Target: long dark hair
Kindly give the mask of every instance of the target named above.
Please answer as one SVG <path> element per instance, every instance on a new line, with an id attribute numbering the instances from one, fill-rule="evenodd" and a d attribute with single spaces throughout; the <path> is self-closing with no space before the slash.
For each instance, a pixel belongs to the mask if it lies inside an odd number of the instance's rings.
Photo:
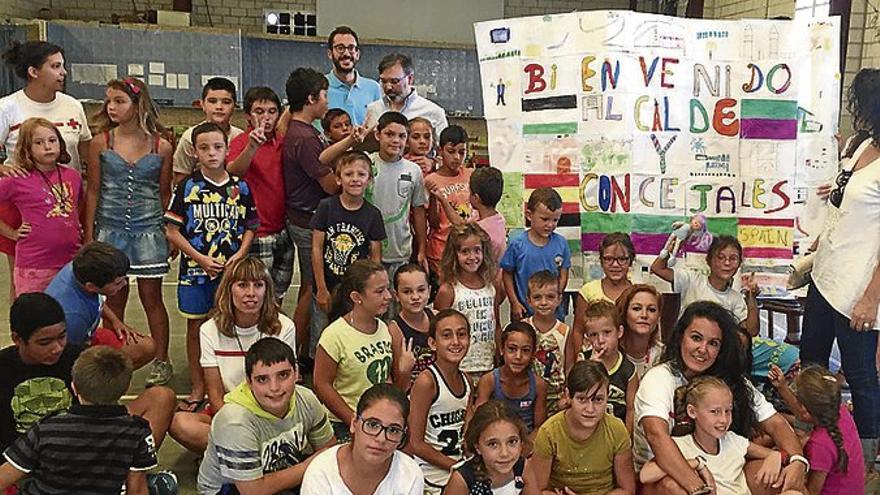
<path id="1" fill-rule="evenodd" d="M 855 76 L 847 92 L 846 99 L 846 108 L 853 117 L 853 126 L 855 130 L 869 135 L 874 146 L 880 146 L 880 69 L 863 68 Z"/>
<path id="2" fill-rule="evenodd" d="M 749 386 L 748 377 L 750 373 L 749 359 L 750 349 L 745 349 L 739 337 L 739 325 L 734 315 L 729 311 L 716 303 L 708 301 L 697 301 L 688 306 L 678 320 L 670 337 L 660 363 L 667 363 L 675 373 L 683 374 L 685 370 L 681 352 L 681 345 L 686 331 L 695 318 L 705 318 L 717 324 L 721 331 L 722 337 L 720 350 L 714 364 L 702 374 L 716 377 L 724 381 L 731 390 L 733 397 L 733 418 L 731 430 L 745 437 L 751 437 L 757 425 L 757 418 L 752 405 L 754 387 Z"/>
<path id="3" fill-rule="evenodd" d="M 334 291 L 332 295 L 331 306 L 331 311 L 329 315 L 329 321 L 334 321 L 352 310 L 353 304 L 351 298 L 351 292 L 363 292 L 366 286 L 367 280 L 375 273 L 386 271 L 381 264 L 369 260 L 363 259 L 354 262 L 346 271 L 341 282 Z"/>

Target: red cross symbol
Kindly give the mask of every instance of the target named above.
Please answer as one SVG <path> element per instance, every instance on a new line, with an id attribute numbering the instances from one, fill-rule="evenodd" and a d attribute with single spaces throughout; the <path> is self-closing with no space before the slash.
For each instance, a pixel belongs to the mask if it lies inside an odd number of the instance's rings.
<path id="1" fill-rule="evenodd" d="M 64 125 L 66 125 L 75 129 L 77 129 L 83 125 L 73 118 L 72 118 Z"/>

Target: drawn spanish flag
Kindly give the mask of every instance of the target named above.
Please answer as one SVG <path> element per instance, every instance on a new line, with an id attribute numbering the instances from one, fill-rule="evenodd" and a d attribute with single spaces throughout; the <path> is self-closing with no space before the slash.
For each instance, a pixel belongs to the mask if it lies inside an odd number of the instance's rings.
<path id="1" fill-rule="evenodd" d="M 686 217 L 657 215 L 592 212 L 582 212 L 581 217 L 582 232 L 581 239 L 581 246 L 584 251 L 598 252 L 601 241 L 605 235 L 615 232 L 629 233 L 637 254 L 642 255 L 657 255 L 667 242 L 672 230 L 672 223 L 680 221 L 687 221 Z M 713 217 L 707 219 L 707 230 L 714 235 L 737 235 L 737 217 Z"/>
<path id="2" fill-rule="evenodd" d="M 534 190 L 544 187 L 549 187 L 554 189 L 559 193 L 562 198 L 563 203 L 562 210 L 563 213 L 558 225 L 561 227 L 578 227 L 581 225 L 580 218 L 580 208 L 579 189 L 580 179 L 577 174 L 524 174 L 524 182 L 525 190 L 524 199 L 526 202 Z"/>
<path id="3" fill-rule="evenodd" d="M 740 218 L 737 229 L 737 237 L 742 245 L 744 258 L 772 258 L 779 259 L 792 258 L 793 247 L 794 219 Z"/>

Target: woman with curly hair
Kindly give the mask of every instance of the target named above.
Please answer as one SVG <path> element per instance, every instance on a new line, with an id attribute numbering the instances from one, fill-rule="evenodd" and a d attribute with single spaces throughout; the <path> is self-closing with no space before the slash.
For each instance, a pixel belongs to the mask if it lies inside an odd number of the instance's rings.
<path id="1" fill-rule="evenodd" d="M 833 342 L 837 339 L 841 357 L 841 368 L 851 389 L 855 420 L 862 443 L 866 467 L 872 470 L 880 436 L 880 384 L 876 367 L 880 305 L 880 162 L 880 69 L 862 69 L 855 77 L 848 91 L 847 108 L 853 116 L 853 125 L 857 133 L 845 155 L 852 155 L 838 174 L 835 187 L 828 197 L 828 215 L 817 245 L 805 308 L 800 359 L 805 363 L 817 363 L 827 368 Z"/>
<path id="2" fill-rule="evenodd" d="M 713 480 L 704 478 L 690 466 L 672 438 L 674 432 L 686 419 L 686 413 L 675 408 L 676 390 L 700 376 L 713 376 L 720 379 L 730 388 L 733 398 L 732 420 L 728 429 L 746 438 L 753 438 L 760 430 L 769 434 L 777 446 L 790 454 L 791 462 L 782 471 L 780 481 L 784 490 L 801 488 L 805 473 L 809 466 L 797 437 L 786 421 L 748 381 L 749 367 L 748 353 L 738 335 L 739 325 L 732 313 L 714 302 L 698 301 L 687 307 L 679 319 L 670 337 L 659 364 L 652 368 L 645 374 L 636 395 L 635 406 L 634 452 L 637 472 L 652 458 L 668 476 L 645 486 L 642 494 L 668 493 L 714 493 Z M 746 463 L 747 480 L 753 484 L 760 463 Z M 749 486 L 753 493 L 762 493 L 762 486 Z"/>

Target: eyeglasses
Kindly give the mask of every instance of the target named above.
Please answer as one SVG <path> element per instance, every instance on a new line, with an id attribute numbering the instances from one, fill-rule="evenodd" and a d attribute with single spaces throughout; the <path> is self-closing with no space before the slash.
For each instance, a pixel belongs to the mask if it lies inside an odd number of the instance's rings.
<path id="1" fill-rule="evenodd" d="M 714 256 L 716 260 L 721 263 L 731 263 L 735 264 L 740 262 L 740 257 L 737 255 L 726 256 L 722 254 L 718 254 Z"/>
<path id="2" fill-rule="evenodd" d="M 345 53 L 346 51 L 350 52 L 355 53 L 359 51 L 359 47 L 356 45 L 348 45 L 336 44 L 331 48 L 337 53 Z"/>
<path id="3" fill-rule="evenodd" d="M 609 265 L 614 264 L 623 265 L 627 264 L 631 261 L 631 257 L 627 256 L 618 257 L 610 256 L 602 256 L 601 258 L 602 262 Z"/>
<path id="4" fill-rule="evenodd" d="M 381 85 L 392 85 L 396 86 L 397 85 L 407 77 L 405 75 L 404 77 L 398 78 L 385 78 L 379 77 L 379 81 Z"/>
<path id="5" fill-rule="evenodd" d="M 845 188 L 854 172 L 851 170 L 841 170 L 836 179 L 837 188 L 831 191 L 829 196 L 829 200 L 835 207 L 839 208 L 841 205 Z"/>
<path id="6" fill-rule="evenodd" d="M 357 418 L 361 423 L 361 430 L 368 435 L 375 437 L 379 436 L 382 432 L 388 441 L 398 443 L 402 441 L 406 432 L 406 428 L 394 424 L 386 426 L 376 419 L 370 418 L 365 419 L 358 415 Z"/>

